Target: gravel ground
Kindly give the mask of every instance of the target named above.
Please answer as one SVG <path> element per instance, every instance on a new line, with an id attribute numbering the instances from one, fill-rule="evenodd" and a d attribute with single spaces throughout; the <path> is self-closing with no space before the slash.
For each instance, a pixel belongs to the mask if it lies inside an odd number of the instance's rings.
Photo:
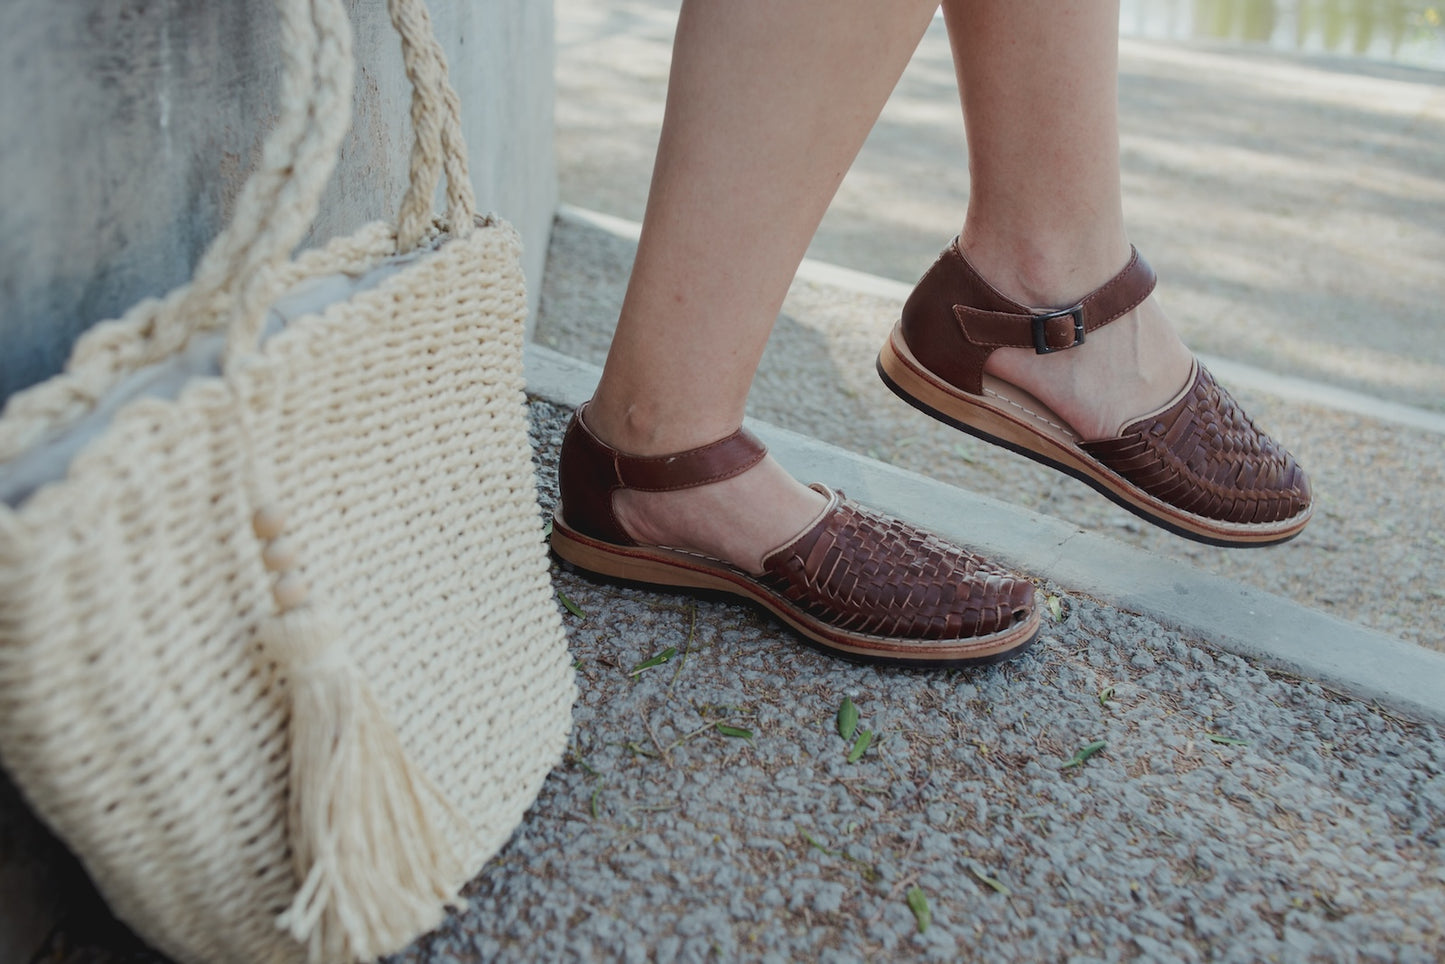
<path id="1" fill-rule="evenodd" d="M 566 616 L 581 687 L 573 746 L 519 833 L 469 890 L 470 908 L 397 962 L 605 960 L 872 960 L 1437 961 L 1445 954 L 1445 741 L 1435 729 L 1409 725 L 1301 681 L 1278 678 L 1138 617 L 1045 587 L 1060 600 L 1060 618 L 1025 658 L 984 672 L 900 672 L 850 666 L 806 649 L 771 619 L 744 605 L 643 591 L 558 569 L 557 586 L 585 615 Z M 856 763 L 838 730 L 837 712 L 846 697 L 875 738 Z M 547 464 L 560 440 L 565 412 L 535 404 L 535 428 Z M 932 922 L 922 932 L 907 899 L 915 887 L 926 900 Z M 1108 745 L 1078 766 L 1065 763 L 1095 740 Z M 638 671 L 638 664 L 670 648 L 671 661 Z M 747 730 L 751 737 L 726 735 L 718 725 Z"/>
<path id="2" fill-rule="evenodd" d="M 565 615 L 581 690 L 571 748 L 514 838 L 466 891 L 469 907 L 391 962 L 730 961 L 1020 960 L 1025 961 L 1438 961 L 1445 957 L 1445 741 L 1438 729 L 1406 723 L 1306 682 L 1278 677 L 1144 619 L 1043 584 L 1060 609 L 1037 645 L 1019 660 L 982 671 L 885 671 L 846 664 L 816 653 L 755 607 L 600 582 L 558 566 L 555 584 L 583 616 Z M 92 904 L 79 897 L 37 961 L 47 964 L 160 964 Z M 546 506 L 555 498 L 555 458 L 567 412 L 538 401 L 531 406 Z M 836 721 L 845 697 L 874 738 L 854 762 Z M 929 924 L 922 930 L 908 895 L 926 902 Z M 1096 741 L 1107 745 L 1074 767 L 1068 761 Z M 639 671 L 639 664 L 671 648 L 671 660 Z"/>
<path id="3" fill-rule="evenodd" d="M 1315 519 L 1299 538 L 1279 548 L 1226 551 L 1185 541 L 1139 521 L 1081 483 L 933 421 L 899 401 L 877 378 L 873 361 L 900 308 L 893 300 L 796 280 L 770 341 L 750 396 L 749 414 L 784 427 L 952 484 L 1020 504 L 1427 647 L 1445 649 L 1438 612 L 1445 601 L 1445 528 L 1421 520 L 1445 520 L 1445 436 L 1285 401 L 1258 392 L 1234 392 L 1249 413 L 1292 450 L 1311 473 L 1317 504 Z M 555 224 L 536 337 L 538 342 L 574 357 L 601 365 L 620 305 L 635 246 L 631 242 L 584 224 L 562 220 Z"/>

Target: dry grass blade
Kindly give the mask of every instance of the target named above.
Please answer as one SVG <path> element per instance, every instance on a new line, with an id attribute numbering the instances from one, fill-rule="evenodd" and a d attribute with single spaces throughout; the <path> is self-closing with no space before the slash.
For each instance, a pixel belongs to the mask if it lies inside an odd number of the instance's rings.
<path id="1" fill-rule="evenodd" d="M 969 864 L 969 871 L 982 883 L 998 893 L 1006 897 L 1010 897 L 1012 893 L 1011 889 L 1006 885 L 996 878 L 985 873 L 975 864 Z"/>
<path id="2" fill-rule="evenodd" d="M 576 617 L 585 619 L 586 615 L 584 611 L 564 593 L 560 590 L 556 590 L 556 596 L 566 610 Z"/>
<path id="3" fill-rule="evenodd" d="M 1081 766 L 1088 759 L 1107 747 L 1107 741 L 1099 740 L 1087 744 L 1076 751 L 1072 758 L 1062 764 L 1059 769 L 1067 769 Z"/>
<path id="4" fill-rule="evenodd" d="M 1249 746 L 1248 742 L 1243 740 L 1212 733 L 1206 733 L 1206 738 L 1211 742 L 1222 745 L 1235 746 Z"/>
<path id="5" fill-rule="evenodd" d="M 661 652 L 643 661 L 635 666 L 629 674 L 631 676 L 636 676 L 645 670 L 662 664 L 667 662 L 677 655 L 677 651 L 676 647 L 669 647 Z"/>
<path id="6" fill-rule="evenodd" d="M 846 741 L 852 740 L 857 728 L 859 717 L 857 707 L 850 698 L 845 697 L 839 707 L 836 718 L 838 734 Z"/>

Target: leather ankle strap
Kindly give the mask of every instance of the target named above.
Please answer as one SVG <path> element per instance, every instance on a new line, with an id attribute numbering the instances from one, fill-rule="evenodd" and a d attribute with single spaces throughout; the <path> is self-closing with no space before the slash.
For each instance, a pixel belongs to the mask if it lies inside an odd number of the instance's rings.
<path id="1" fill-rule="evenodd" d="M 1083 343 L 1087 334 L 1125 315 L 1145 300 L 1155 287 L 1156 275 L 1132 244 L 1130 261 L 1115 276 L 1071 307 L 1058 310 L 1028 308 L 1003 296 L 979 275 L 958 249 L 954 246 L 965 275 L 971 275 L 975 286 L 986 286 L 997 299 L 1012 306 L 1004 310 L 989 310 L 966 303 L 956 304 L 953 309 L 970 341 L 981 346 L 1034 348 L 1040 355 L 1067 349 Z"/>
<path id="2" fill-rule="evenodd" d="M 614 459 L 620 487 L 649 491 L 669 491 L 701 486 L 739 475 L 755 465 L 767 454 L 766 446 L 747 429 L 740 427 L 736 432 L 716 442 L 673 455 L 653 457 L 638 457 L 615 452 Z"/>
<path id="3" fill-rule="evenodd" d="M 1131 259 L 1119 273 L 1071 307 L 1056 310 L 1029 308 L 1007 297 L 986 281 L 962 254 L 955 239 L 920 281 L 902 312 L 904 335 L 914 353 L 927 358 L 938 374 L 969 393 L 982 394 L 982 372 L 988 356 L 999 347 L 1031 348 L 1042 355 L 1083 345 L 1088 334 L 1130 312 L 1148 297 L 1157 282 L 1154 271 L 1131 244 Z"/>
<path id="4" fill-rule="evenodd" d="M 744 427 L 715 442 L 676 454 L 645 457 L 623 453 L 600 440 L 585 423 L 586 403 L 575 412 L 564 438 L 559 465 L 560 498 L 569 524 L 588 535 L 620 544 L 633 544 L 612 512 L 612 496 L 617 490 L 625 488 L 656 492 L 682 490 L 738 476 L 760 462 L 767 453 L 765 444 Z"/>

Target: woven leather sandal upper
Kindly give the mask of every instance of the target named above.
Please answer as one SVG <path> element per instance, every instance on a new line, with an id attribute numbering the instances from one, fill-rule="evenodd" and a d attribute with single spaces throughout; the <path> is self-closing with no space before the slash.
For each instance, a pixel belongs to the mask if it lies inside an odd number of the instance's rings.
<path id="1" fill-rule="evenodd" d="M 1298 516 L 1310 506 L 1311 490 L 1305 473 L 1286 450 L 1262 432 L 1202 365 L 1196 364 L 1196 374 L 1190 386 L 1176 402 L 1158 414 L 1135 421 L 1117 438 L 1079 443 L 1081 448 L 1118 474 L 1161 501 L 1203 517 L 1238 524 L 1278 522 Z"/>
<path id="2" fill-rule="evenodd" d="M 810 615 L 852 633 L 926 640 L 959 639 L 1001 632 L 1027 617 L 1033 605 L 1034 587 L 1028 582 L 962 548 L 900 520 L 882 515 L 836 494 L 831 507 L 816 524 L 796 540 L 766 557 L 760 582 Z"/>

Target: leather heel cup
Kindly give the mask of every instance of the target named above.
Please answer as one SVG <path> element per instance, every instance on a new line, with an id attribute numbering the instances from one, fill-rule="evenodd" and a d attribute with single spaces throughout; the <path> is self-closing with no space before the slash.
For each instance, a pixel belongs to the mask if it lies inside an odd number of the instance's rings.
<path id="1" fill-rule="evenodd" d="M 961 256 L 955 257 L 956 247 L 952 245 L 939 256 L 913 289 L 903 308 L 900 321 L 903 337 L 916 355 L 930 359 L 936 366 L 936 375 L 975 394 L 982 393 L 981 374 L 988 352 L 976 359 L 976 349 L 964 336 L 953 309 L 959 290 L 975 288 Z M 976 292 L 986 298 L 988 291 Z"/>
<path id="2" fill-rule="evenodd" d="M 574 412 L 565 433 L 559 456 L 558 480 L 560 504 L 565 507 L 566 521 L 572 528 L 594 538 L 621 545 L 634 545 L 612 510 L 612 495 L 620 485 L 612 450 L 593 435 L 581 420 L 585 405 Z"/>

